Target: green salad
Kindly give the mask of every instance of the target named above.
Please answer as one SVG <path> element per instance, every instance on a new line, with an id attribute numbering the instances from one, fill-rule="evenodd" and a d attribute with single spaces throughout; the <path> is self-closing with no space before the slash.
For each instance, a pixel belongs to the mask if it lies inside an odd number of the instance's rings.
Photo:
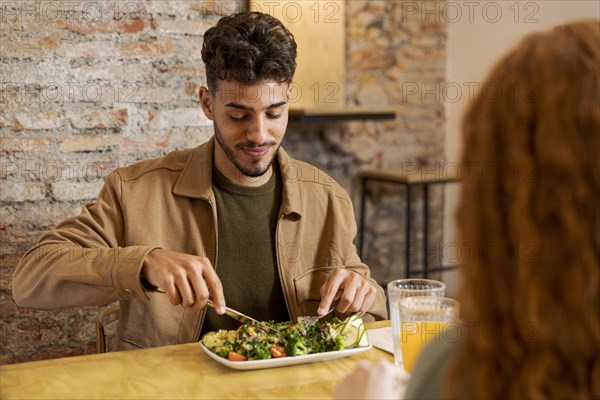
<path id="1" fill-rule="evenodd" d="M 231 361 L 239 361 L 256 360 L 295 356 L 360 347 L 365 347 L 369 345 L 367 334 L 362 319 L 353 315 L 342 321 L 336 318 L 329 322 L 308 323 L 300 318 L 297 323 L 291 322 L 265 322 L 264 324 L 271 328 L 267 331 L 259 324 L 252 322 L 243 323 L 237 330 L 222 330 L 206 333 L 201 340 L 205 347 L 214 353 Z"/>

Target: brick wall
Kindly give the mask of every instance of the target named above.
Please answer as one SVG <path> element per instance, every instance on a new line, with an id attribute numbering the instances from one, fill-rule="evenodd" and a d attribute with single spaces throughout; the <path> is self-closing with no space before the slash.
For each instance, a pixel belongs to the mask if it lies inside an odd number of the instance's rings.
<path id="1" fill-rule="evenodd" d="M 223 15 L 247 8 L 244 1 L 82 0 L 68 1 L 0 1 L 0 205 L 0 319 L 0 364 L 96 352 L 93 319 L 99 308 L 82 308 L 52 312 L 21 309 L 12 302 L 11 277 L 20 256 L 47 230 L 66 217 L 77 214 L 83 204 L 95 198 L 106 174 L 115 168 L 203 142 L 212 135 L 212 128 L 199 109 L 195 93 L 205 79 L 200 54 L 203 32 Z M 312 162 L 328 170 L 352 193 L 354 173 L 364 166 L 397 166 L 439 162 L 443 160 L 443 103 L 406 94 L 406 82 L 414 82 L 418 89 L 422 82 L 444 82 L 445 32 L 443 21 L 429 21 L 413 11 L 424 2 L 347 1 L 347 104 L 368 105 L 398 105 L 399 118 L 395 121 L 338 123 L 323 125 L 291 125 L 284 144 L 293 156 Z M 382 188 L 370 199 L 369 230 L 369 261 L 382 282 L 399 262 L 394 255 L 395 240 L 402 240 L 397 203 L 401 194 L 393 188 Z"/>

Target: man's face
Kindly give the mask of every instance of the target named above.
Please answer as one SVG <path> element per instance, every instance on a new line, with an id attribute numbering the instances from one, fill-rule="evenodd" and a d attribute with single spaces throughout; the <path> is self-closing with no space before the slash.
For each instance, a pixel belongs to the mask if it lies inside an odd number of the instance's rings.
<path id="1" fill-rule="evenodd" d="M 267 81 L 255 85 L 247 86 L 234 81 L 219 81 L 216 93 L 211 93 L 204 87 L 200 89 L 200 100 L 206 116 L 214 122 L 214 130 L 217 143 L 215 147 L 215 164 L 219 171 L 229 178 L 239 183 L 250 183 L 254 180 L 243 179 L 248 177 L 260 179 L 269 170 L 286 131 L 288 119 L 289 84 Z"/>

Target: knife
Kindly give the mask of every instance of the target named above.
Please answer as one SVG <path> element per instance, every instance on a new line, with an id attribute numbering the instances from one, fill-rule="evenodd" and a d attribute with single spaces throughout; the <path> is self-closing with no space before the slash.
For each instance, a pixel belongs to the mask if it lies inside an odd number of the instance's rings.
<path id="1" fill-rule="evenodd" d="M 226 315 L 242 323 L 248 322 L 252 322 L 258 325 L 266 332 L 272 331 L 278 333 L 282 333 L 274 328 L 270 327 L 264 323 L 259 321 L 231 308 L 225 306 L 225 315 Z M 209 299 L 206 304 L 214 309 L 215 307 L 214 303 Z M 156 289 L 156 293 L 166 294 L 166 292 L 161 289 Z"/>
<path id="2" fill-rule="evenodd" d="M 228 307 L 225 307 L 225 312 L 224 314 L 242 323 L 248 322 L 252 322 L 259 325 L 263 330 L 267 332 L 272 331 L 279 333 L 279 331 L 267 325 L 266 324 L 248 316 L 236 310 L 232 309 Z M 215 307 L 214 303 L 209 299 L 206 304 L 214 309 Z"/>

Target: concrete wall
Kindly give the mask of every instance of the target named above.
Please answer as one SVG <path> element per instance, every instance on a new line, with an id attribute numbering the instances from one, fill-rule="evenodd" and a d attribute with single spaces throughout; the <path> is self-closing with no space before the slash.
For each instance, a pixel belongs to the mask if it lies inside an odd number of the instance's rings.
<path id="1" fill-rule="evenodd" d="M 600 19 L 600 1 L 560 1 L 533 1 L 511 2 L 496 1 L 466 2 L 448 2 L 440 15 L 446 19 L 448 36 L 446 65 L 447 83 L 449 88 L 459 88 L 459 92 L 449 90 L 445 102 L 447 114 L 446 124 L 445 148 L 446 162 L 451 163 L 459 163 L 461 148 L 460 124 L 463 113 L 475 94 L 483 87 L 483 82 L 488 71 L 502 55 L 518 44 L 521 38 L 530 32 L 549 29 L 554 26 L 579 19 L 592 18 Z M 446 192 L 444 234 L 445 243 L 457 242 L 456 223 L 454 219 L 455 208 L 459 199 L 459 187 L 449 186 Z M 446 263 L 460 262 L 469 253 L 463 252 L 446 258 Z M 453 289 L 456 277 L 450 274 L 444 277 Z"/>

